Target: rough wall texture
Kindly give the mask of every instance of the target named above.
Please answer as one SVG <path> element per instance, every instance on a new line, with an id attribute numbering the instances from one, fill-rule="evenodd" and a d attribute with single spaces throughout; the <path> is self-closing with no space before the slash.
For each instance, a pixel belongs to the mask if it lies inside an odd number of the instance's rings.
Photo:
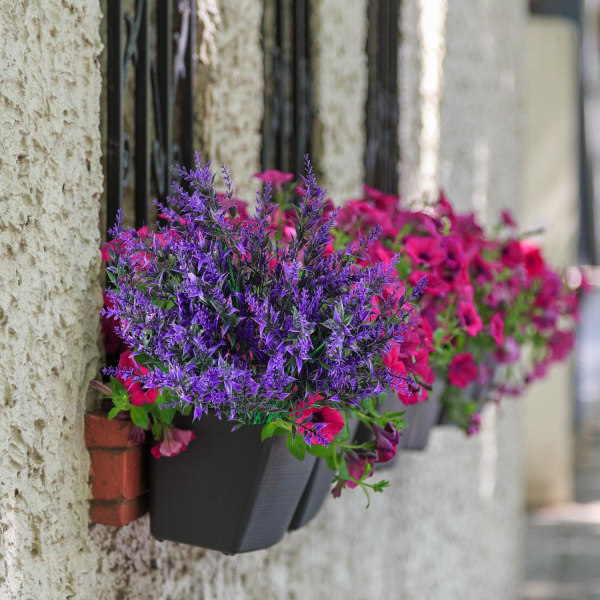
<path id="1" fill-rule="evenodd" d="M 149 538 L 147 518 L 120 529 L 87 525 L 88 463 L 83 444 L 83 397 L 97 366 L 97 313 L 100 304 L 98 242 L 98 200 L 100 193 L 98 102 L 100 86 L 96 57 L 99 51 L 99 13 L 97 3 L 46 1 L 43 10 L 33 3 L 12 3 L 0 8 L 0 60 L 3 76 L 0 118 L 2 127 L 0 239 L 4 266 L 0 290 L 0 338 L 2 398 L 7 416 L 1 423 L 0 529 L 0 597 L 86 600 L 212 598 L 221 600 L 299 598 L 380 598 L 481 600 L 515 598 L 519 488 L 514 479 L 520 454 L 514 440 L 515 408 L 508 404 L 498 426 L 490 413 L 482 437 L 470 440 L 449 427 L 436 430 L 426 453 L 403 453 L 396 468 L 386 474 L 394 486 L 364 510 L 364 497 L 358 492 L 330 502 L 317 520 L 271 549 L 234 558 Z M 228 159 L 239 182 L 258 168 L 262 92 L 259 1 L 212 0 L 198 4 L 209 36 L 199 52 L 209 57 L 202 120 L 203 142 L 214 160 Z M 328 64 L 319 76 L 329 89 L 320 104 L 325 131 L 344 130 L 344 141 L 328 141 L 327 153 L 344 152 L 344 172 L 355 187 L 362 183 L 362 115 L 366 82 L 364 68 L 364 1 L 338 9 L 334 3 L 320 3 L 322 60 Z M 354 49 L 324 51 L 327 31 L 338 20 L 360 37 Z M 322 164 L 330 183 L 340 181 L 341 161 Z M 331 191 L 340 196 L 358 192 L 350 187 Z M 355 56 L 349 64 L 340 58 L 348 52 Z M 501 152 L 511 154 L 515 148 L 506 145 Z"/>
<path id="2" fill-rule="evenodd" d="M 400 191 L 402 196 L 411 202 L 426 201 L 436 194 L 438 187 L 440 136 L 440 109 L 445 63 L 446 39 L 445 32 L 447 5 L 446 0 L 408 0 L 402 4 L 399 26 L 401 42 L 399 49 L 399 90 L 401 105 L 398 136 L 400 149 L 399 158 Z"/>
<path id="3" fill-rule="evenodd" d="M 198 101 L 197 138 L 196 148 L 217 165 L 225 163 L 229 166 L 235 183 L 237 195 L 252 200 L 257 186 L 257 180 L 252 178 L 252 174 L 260 170 L 261 127 L 263 111 L 263 60 L 261 47 L 262 3 L 255 0 L 198 0 L 198 14 L 204 28 L 199 53 L 199 66 L 197 92 Z"/>
<path id="4" fill-rule="evenodd" d="M 102 301 L 97 279 L 100 268 L 98 214 L 101 188 L 99 114 L 100 76 L 98 66 L 100 13 L 97 2 L 88 0 L 4 3 L 0 10 L 0 132 L 0 257 L 0 395 L 3 408 L 0 441 L 0 598 L 77 598 L 77 578 L 92 568 L 84 549 L 87 544 L 87 456 L 83 449 L 83 415 L 87 384 L 97 369 L 98 312 Z"/>
<path id="5" fill-rule="evenodd" d="M 435 0 L 410 0 L 403 4 L 402 33 L 405 42 L 400 55 L 400 90 L 405 104 L 401 110 L 399 136 L 401 148 L 400 178 L 402 194 L 410 200 L 419 200 L 439 188 L 446 190 L 452 202 L 462 209 L 475 208 L 484 221 L 492 223 L 500 208 L 517 207 L 520 190 L 520 156 L 521 96 L 519 76 L 522 60 L 526 7 L 524 3 L 484 1 L 480 2 Z"/>
<path id="6" fill-rule="evenodd" d="M 103 526 L 93 526 L 91 536 L 97 555 L 98 576 L 113 582 L 116 589 L 84 596 L 108 600 L 115 598 L 169 600 L 191 597 L 209 600 L 297 599 L 310 597 L 319 600 L 368 600 L 385 597 L 412 600 L 512 600 L 516 595 L 520 493 L 513 479 L 519 463 L 519 448 L 514 442 L 515 406 L 509 403 L 500 419 L 490 412 L 480 438 L 470 440 L 451 426 L 435 429 L 427 452 L 404 452 L 394 468 L 381 474 L 393 484 L 383 495 L 372 498 L 371 508 L 365 510 L 365 497 L 359 492 L 345 494 L 338 500 L 328 499 L 322 513 L 304 529 L 287 535 L 281 543 L 268 550 L 232 557 L 171 543 L 151 541 L 146 518 L 117 531 Z"/>
<path id="7" fill-rule="evenodd" d="M 449 2 L 446 23 L 446 51 L 440 119 L 440 150 L 438 182 L 457 206 L 466 209 L 473 206 L 485 223 L 494 224 L 500 208 L 514 208 L 519 203 L 521 154 L 520 149 L 521 102 L 520 75 L 524 45 L 524 30 L 527 6 L 521 2 L 497 2 L 485 0 L 475 3 L 467 1 Z"/>
<path id="8" fill-rule="evenodd" d="M 366 46 L 367 24 L 367 0 L 354 0 L 350 2 L 340 2 L 336 0 L 318 0 L 314 5 L 313 23 L 314 57 L 313 61 L 315 126 L 315 159 L 323 178 L 322 184 L 327 188 L 330 196 L 337 204 L 348 198 L 360 195 L 364 181 L 365 123 L 365 111 L 367 88 L 367 67 Z"/>

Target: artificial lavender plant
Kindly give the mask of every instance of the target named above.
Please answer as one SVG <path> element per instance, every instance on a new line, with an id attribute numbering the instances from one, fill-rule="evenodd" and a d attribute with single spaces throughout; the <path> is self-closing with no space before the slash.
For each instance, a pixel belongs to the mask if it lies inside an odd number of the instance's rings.
<path id="1" fill-rule="evenodd" d="M 323 218 L 325 195 L 317 184 L 308 158 L 303 182 L 306 192 L 295 208 L 295 233 L 288 242 L 278 241 L 269 233 L 269 216 L 276 208 L 268 183 L 258 195 L 255 215 L 247 220 L 238 217 L 233 206 L 233 188 L 228 172 L 223 168 L 226 194 L 217 193 L 212 168 L 197 155 L 194 169 L 181 169 L 173 195 L 159 208 L 163 222 L 156 233 L 143 235 L 123 228 L 121 219 L 110 233 L 115 237 L 108 250 L 109 305 L 104 314 L 119 320 L 118 333 L 143 369 L 122 366 L 106 369 L 107 374 L 140 384 L 144 389 L 160 389 L 159 408 L 152 407 L 156 432 L 160 434 L 161 410 L 185 412 L 199 418 L 209 411 L 238 425 L 268 424 L 268 434 L 287 432 L 289 449 L 300 457 L 315 445 L 327 448 L 333 437 L 326 435 L 322 410 L 333 409 L 347 417 L 350 412 L 382 428 L 390 421 L 364 408 L 371 399 L 390 387 L 407 391 L 408 376 L 388 371 L 382 359 L 393 342 L 401 342 L 412 321 L 412 310 L 399 291 L 396 271 L 382 263 L 362 268 L 356 264 L 377 234 L 377 230 L 341 251 L 332 252 L 330 243 L 335 214 Z M 348 441 L 329 463 L 341 474 L 341 480 L 355 483 L 370 474 L 370 469 L 348 471 L 346 465 L 375 455 L 375 442 L 354 446 Z M 395 427 L 402 421 L 395 415 Z"/>

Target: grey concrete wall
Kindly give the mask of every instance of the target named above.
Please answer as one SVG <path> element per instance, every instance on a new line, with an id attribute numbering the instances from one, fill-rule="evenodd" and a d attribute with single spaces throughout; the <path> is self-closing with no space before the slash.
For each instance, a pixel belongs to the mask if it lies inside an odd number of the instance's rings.
<path id="1" fill-rule="evenodd" d="M 484 223 L 494 226 L 499 211 L 504 208 L 516 209 L 520 202 L 522 149 L 521 125 L 523 97 L 521 76 L 522 72 L 527 4 L 520 2 L 485 2 L 448 2 L 446 29 L 446 54 L 443 77 L 443 95 L 440 114 L 441 128 L 438 185 L 446 191 L 454 203 L 462 209 L 475 208 Z"/>
<path id="2" fill-rule="evenodd" d="M 404 44 L 400 51 L 400 87 L 403 103 L 400 113 L 399 134 L 401 157 L 399 168 L 401 193 L 409 201 L 429 200 L 440 188 L 445 190 L 453 203 L 461 210 L 475 209 L 483 221 L 492 225 L 499 209 L 517 207 L 520 196 L 522 89 L 521 75 L 526 6 L 518 2 L 479 2 L 436 0 L 408 0 L 404 5 L 401 27 Z"/>

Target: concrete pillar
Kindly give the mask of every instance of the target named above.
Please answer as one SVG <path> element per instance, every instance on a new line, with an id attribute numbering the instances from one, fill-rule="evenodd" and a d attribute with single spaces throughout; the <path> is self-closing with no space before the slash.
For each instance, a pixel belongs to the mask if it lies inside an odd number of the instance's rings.
<path id="1" fill-rule="evenodd" d="M 524 232 L 542 228 L 545 232 L 534 240 L 542 245 L 545 255 L 553 265 L 563 268 L 575 262 L 576 238 L 579 220 L 578 205 L 578 157 L 577 118 L 578 33 L 574 25 L 563 19 L 544 17 L 530 18 L 526 31 L 527 43 L 524 64 L 524 126 L 523 201 L 517 213 Z M 530 388 L 521 402 L 522 412 L 525 478 L 528 504 L 538 505 L 571 500 L 573 493 L 573 390 L 571 378 L 571 366 L 567 364 L 553 366 L 548 377 Z"/>

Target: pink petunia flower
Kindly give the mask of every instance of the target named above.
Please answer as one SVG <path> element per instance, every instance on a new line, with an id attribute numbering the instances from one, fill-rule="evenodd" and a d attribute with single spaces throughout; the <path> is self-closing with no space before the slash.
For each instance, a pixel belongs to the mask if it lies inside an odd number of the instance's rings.
<path id="1" fill-rule="evenodd" d="M 490 334 L 493 338 L 498 346 L 500 346 L 503 344 L 504 336 L 504 322 L 500 314 L 496 313 L 492 318 L 490 324 Z"/>
<path id="2" fill-rule="evenodd" d="M 446 250 L 440 244 L 438 240 L 431 237 L 427 237 L 411 236 L 406 239 L 405 246 L 406 253 L 411 259 L 417 263 L 432 266 L 438 265 L 444 261 L 446 257 Z"/>
<path id="3" fill-rule="evenodd" d="M 509 227 L 513 227 L 513 228 L 517 227 L 517 224 L 512 214 L 509 210 L 505 210 L 501 212 L 501 222 L 505 225 Z"/>
<path id="4" fill-rule="evenodd" d="M 300 413 L 296 420 L 302 427 L 305 432 L 305 439 L 309 444 L 328 445 L 343 428 L 345 423 L 343 414 L 341 412 L 329 407 L 315 407 L 313 406 L 316 401 L 323 400 L 323 397 L 315 394 L 308 399 L 308 408 L 300 407 L 296 414 Z"/>
<path id="5" fill-rule="evenodd" d="M 458 308 L 458 315 L 461 323 L 465 328 L 467 332 L 471 337 L 475 337 L 483 328 L 483 323 L 473 304 L 469 302 L 460 302 Z"/>
<path id="6" fill-rule="evenodd" d="M 504 340 L 503 345 L 494 352 L 494 357 L 497 362 L 501 364 L 511 364 L 517 361 L 520 356 L 520 347 L 515 338 L 511 336 L 507 336 Z"/>
<path id="7" fill-rule="evenodd" d="M 527 242 L 521 242 L 520 246 L 523 256 L 523 260 L 527 273 L 531 277 L 535 277 L 541 274 L 544 269 L 545 265 L 539 248 Z"/>
<path id="8" fill-rule="evenodd" d="M 376 443 L 375 448 L 377 456 L 374 462 L 381 463 L 387 462 L 395 456 L 400 437 L 398 431 L 388 422 L 383 428 L 373 423 L 371 425 L 375 438 Z"/>
<path id="9" fill-rule="evenodd" d="M 190 442 L 195 439 L 195 435 L 193 431 L 189 430 L 184 430 L 173 427 L 169 429 L 165 427 L 164 432 L 164 439 L 158 444 L 151 449 L 151 453 L 154 458 L 158 459 L 162 456 L 171 457 L 176 455 L 186 450 Z"/>
<path id="10" fill-rule="evenodd" d="M 368 465 L 372 463 L 372 459 L 363 454 L 360 455 L 353 452 L 350 452 L 346 461 L 349 476 L 355 479 L 361 479 L 366 471 Z M 358 484 L 353 481 L 348 480 L 345 482 L 347 487 L 351 488 L 355 488 Z"/>
<path id="11" fill-rule="evenodd" d="M 551 360 L 558 361 L 565 359 L 573 348 L 575 340 L 573 331 L 564 331 L 557 330 L 553 334 L 549 341 L 549 345 Z"/>
<path id="12" fill-rule="evenodd" d="M 252 175 L 256 178 L 260 180 L 264 183 L 270 182 L 272 184 L 274 192 L 279 192 L 284 184 L 294 179 L 293 173 L 289 173 L 278 171 L 280 170 L 273 169 L 262 172 Z"/>
<path id="13" fill-rule="evenodd" d="M 131 404 L 135 406 L 141 406 L 145 404 L 149 404 L 154 402 L 160 393 L 158 389 L 144 390 L 139 382 L 132 378 L 124 378 L 119 375 L 116 379 L 121 382 L 129 393 Z M 131 371 L 135 375 L 146 375 L 150 370 L 136 362 L 130 350 L 127 350 L 121 354 L 119 361 L 119 367 L 125 368 Z"/>
<path id="14" fill-rule="evenodd" d="M 448 375 L 450 384 L 463 389 L 467 387 L 471 382 L 475 380 L 478 374 L 478 370 L 471 354 L 469 353 L 462 353 L 454 356 L 450 365 Z"/>

